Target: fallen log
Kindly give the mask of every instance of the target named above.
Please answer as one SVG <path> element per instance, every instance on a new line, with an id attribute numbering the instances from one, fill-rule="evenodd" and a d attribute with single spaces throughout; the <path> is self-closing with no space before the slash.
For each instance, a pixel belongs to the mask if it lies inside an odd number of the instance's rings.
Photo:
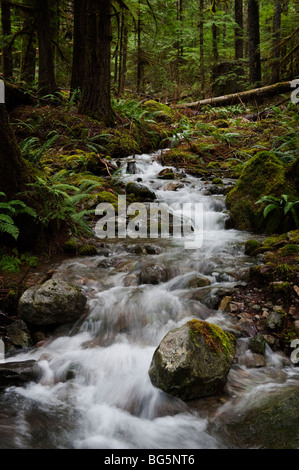
<path id="1" fill-rule="evenodd" d="M 265 98 L 277 95 L 283 93 L 292 92 L 291 81 L 288 81 L 246 91 L 222 96 L 211 98 L 190 103 L 179 104 L 175 106 L 182 109 L 185 108 L 198 109 L 202 106 L 210 105 L 213 106 L 226 106 L 255 100 L 260 101 Z"/>

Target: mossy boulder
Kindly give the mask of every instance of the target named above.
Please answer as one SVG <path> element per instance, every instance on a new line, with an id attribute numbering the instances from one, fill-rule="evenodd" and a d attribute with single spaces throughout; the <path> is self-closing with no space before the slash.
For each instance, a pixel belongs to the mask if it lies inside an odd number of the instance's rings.
<path id="1" fill-rule="evenodd" d="M 86 244 L 88 245 L 84 245 L 79 248 L 79 255 L 82 256 L 96 256 L 98 252 L 96 246 L 92 244 Z"/>
<path id="2" fill-rule="evenodd" d="M 271 223 L 266 223 L 266 219 L 263 216 L 264 205 L 256 204 L 263 195 L 279 197 L 283 194 L 288 194 L 292 195 L 296 194 L 296 190 L 292 182 L 288 179 L 285 165 L 271 152 L 263 151 L 258 153 L 247 162 L 244 166 L 241 175 L 234 188 L 227 194 L 226 201 L 227 206 L 230 211 L 236 229 L 252 231 L 256 233 L 271 232 Z"/>
<path id="3" fill-rule="evenodd" d="M 247 240 L 247 241 L 245 244 L 245 254 L 249 256 L 254 255 L 256 254 L 256 250 L 261 246 L 260 242 L 256 241 L 258 240 L 249 239 L 251 240 Z"/>
<path id="4" fill-rule="evenodd" d="M 78 243 L 76 239 L 72 238 L 71 238 L 64 243 L 63 248 L 64 253 L 69 254 L 76 254 L 78 249 Z"/>
<path id="5" fill-rule="evenodd" d="M 114 158 L 122 158 L 131 155 L 140 153 L 140 148 L 138 143 L 134 135 L 130 131 L 126 129 L 122 129 L 121 131 L 117 130 L 114 131 L 112 136 L 109 140 L 105 146 L 106 150 L 106 153 L 110 156 Z"/>
<path id="6" fill-rule="evenodd" d="M 117 208 L 118 202 L 118 198 L 114 193 L 107 191 L 102 191 L 96 195 L 97 201 L 98 204 L 103 203 L 107 203 L 111 204 L 116 208 Z"/>
<path id="7" fill-rule="evenodd" d="M 149 372 L 150 379 L 154 386 L 173 396 L 186 400 L 215 395 L 222 392 L 225 386 L 228 374 L 233 362 L 236 352 L 234 335 L 225 332 L 217 326 L 204 321 L 192 320 L 181 327 L 169 332 L 164 338 L 154 353 Z"/>
<path id="8" fill-rule="evenodd" d="M 152 201 L 156 199 L 156 197 L 155 193 L 145 186 L 144 185 L 132 182 L 128 182 L 126 186 L 126 192 L 129 196 L 131 194 L 135 196 L 138 200 L 145 201 Z"/>
<path id="9" fill-rule="evenodd" d="M 155 115 L 155 119 L 163 121 L 169 122 L 173 120 L 174 114 L 173 110 L 168 106 L 162 103 L 158 102 L 154 100 L 148 100 L 143 104 L 143 108 L 148 112 Z"/>

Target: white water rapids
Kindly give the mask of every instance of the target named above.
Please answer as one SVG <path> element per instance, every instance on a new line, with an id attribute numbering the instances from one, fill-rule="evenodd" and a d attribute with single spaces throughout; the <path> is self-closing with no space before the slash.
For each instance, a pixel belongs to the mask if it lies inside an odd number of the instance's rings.
<path id="1" fill-rule="evenodd" d="M 184 250 L 183 240 L 148 240 L 142 241 L 162 248 L 157 254 L 137 254 L 127 248 L 142 242 L 133 240 L 104 243 L 108 252 L 97 256 L 67 260 L 57 267 L 56 277 L 80 285 L 88 298 L 88 316 L 70 331 L 62 332 L 40 348 L 23 352 L 7 361 L 36 359 L 45 371 L 40 383 L 7 390 L 0 398 L 0 448 L 5 449 L 180 449 L 214 449 L 239 446 L 235 443 L 224 443 L 208 426 L 213 415 L 236 415 L 262 394 L 276 388 L 299 383 L 298 370 L 268 349 L 266 367 L 259 369 L 248 369 L 244 366 L 233 366 L 229 376 L 227 393 L 224 398 L 203 399 L 192 404 L 170 397 L 150 384 L 148 371 L 154 351 L 167 332 L 194 318 L 204 319 L 231 330 L 235 328 L 233 320 L 223 312 L 214 310 L 213 297 L 218 288 L 228 288 L 239 282 L 243 272 L 254 261 L 244 255 L 244 242 L 250 234 L 225 229 L 226 211 L 223 195 L 205 196 L 206 182 L 186 175 L 179 181 L 184 184 L 174 192 L 162 189 L 170 182 L 156 177 L 163 168 L 153 155 L 135 156 L 138 173 L 131 175 L 126 174 L 127 159 L 122 162 L 122 181 L 135 181 L 139 178 L 156 193 L 158 200 L 169 204 L 195 202 L 204 204 L 204 229 L 203 246 L 195 250 Z M 169 280 L 156 285 L 140 285 L 134 282 L 137 273 L 149 260 L 166 265 L 171 275 Z M 201 273 L 210 279 L 211 287 L 200 289 L 205 294 L 199 302 L 185 284 L 196 273 Z"/>

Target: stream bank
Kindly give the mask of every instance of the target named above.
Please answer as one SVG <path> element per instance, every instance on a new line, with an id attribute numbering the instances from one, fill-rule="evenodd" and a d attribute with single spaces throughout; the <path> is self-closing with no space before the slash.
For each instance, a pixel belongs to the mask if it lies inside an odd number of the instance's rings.
<path id="1" fill-rule="evenodd" d="M 89 256 L 79 257 L 74 255 L 57 264 L 50 275 L 53 280 L 73 283 L 80 287 L 88 299 L 88 312 L 76 325 L 66 325 L 33 349 L 25 350 L 8 358 L 8 362 L 33 360 L 38 362 L 42 370 L 41 380 L 23 387 L 11 387 L 1 397 L 1 404 L 5 412 L 0 420 L 3 448 L 151 449 L 162 448 L 174 449 L 265 448 L 298 448 L 297 419 L 298 373 L 287 354 L 272 349 L 268 340 L 262 352 L 249 348 L 250 338 L 260 336 L 251 328 L 259 324 L 261 316 L 254 307 L 246 319 L 234 309 L 236 289 L 245 292 L 255 288 L 247 282 L 247 274 L 256 264 L 256 257 L 245 255 L 245 244 L 251 234 L 224 227 L 228 218 L 223 194 L 206 195 L 206 190 L 214 184 L 185 174 L 180 180 L 182 186 L 174 191 L 168 184 L 178 182 L 159 178 L 164 168 L 154 155 L 134 156 L 138 171 L 133 175 L 127 173 L 127 161 L 123 161 L 121 177 L 125 183 L 142 178 L 142 184 L 151 188 L 159 200 L 170 203 L 175 201 L 201 201 L 205 208 L 205 232 L 203 248 L 185 251 L 181 240 L 137 240 L 97 242 L 98 253 Z M 225 392 L 217 396 L 188 402 L 169 396 L 153 386 L 150 382 L 148 371 L 155 349 L 167 332 L 195 318 L 208 321 L 234 333 L 239 340 L 236 360 L 230 371 Z M 152 264 L 165 267 L 167 275 L 158 282 L 140 276 Z M 199 274 L 209 280 L 209 285 L 199 286 Z M 269 438 L 269 416 L 273 422 Z M 218 308 L 221 302 L 227 301 L 227 307 Z M 258 297 L 252 307 L 261 303 Z M 223 185 L 232 185 L 228 179 Z M 278 298 L 272 309 L 280 303 Z"/>

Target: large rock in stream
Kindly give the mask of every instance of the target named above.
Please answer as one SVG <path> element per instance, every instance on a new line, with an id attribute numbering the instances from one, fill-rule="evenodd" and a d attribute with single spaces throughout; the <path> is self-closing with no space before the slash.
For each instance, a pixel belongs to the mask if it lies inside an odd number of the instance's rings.
<path id="1" fill-rule="evenodd" d="M 246 449 L 298 449 L 299 445 L 299 432 L 298 428 L 299 416 L 299 396 L 298 385 L 282 385 L 274 389 L 269 388 L 246 394 L 242 398 L 238 398 L 230 404 L 229 402 L 219 411 L 209 425 L 209 431 L 220 437 L 225 445 Z"/>
<path id="2" fill-rule="evenodd" d="M 87 301 L 87 299 L 78 287 L 59 280 L 51 279 L 43 284 L 32 287 L 25 291 L 19 302 L 18 309 L 19 317 L 27 324 L 44 327 L 66 324 L 75 322 L 83 315 Z"/>
<path id="3" fill-rule="evenodd" d="M 21 387 L 25 385 L 30 382 L 38 382 L 41 377 L 42 373 L 41 368 L 37 362 L 33 360 L 21 362 L 15 362 L 0 364 L 0 391 L 6 388 L 13 386 L 17 387 Z"/>
<path id="4" fill-rule="evenodd" d="M 236 342 L 233 335 L 224 331 L 217 326 L 204 321 L 192 320 L 181 327 L 169 332 L 160 343 L 154 354 L 149 371 L 149 375 L 153 385 L 172 396 L 187 400 L 215 395 L 223 391 L 231 367 L 236 353 Z"/>

